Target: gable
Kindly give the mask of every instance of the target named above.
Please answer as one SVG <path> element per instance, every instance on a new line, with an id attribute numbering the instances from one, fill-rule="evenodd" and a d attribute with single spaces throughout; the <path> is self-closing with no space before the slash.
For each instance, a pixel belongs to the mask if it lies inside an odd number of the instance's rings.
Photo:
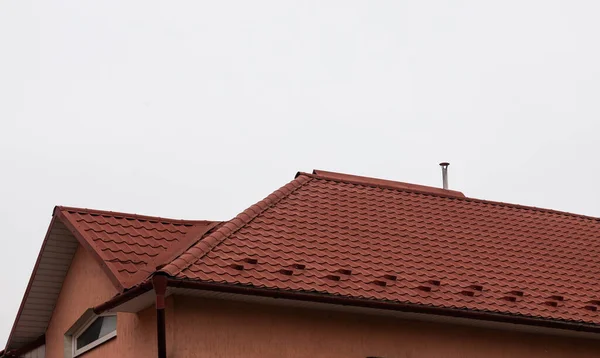
<path id="1" fill-rule="evenodd" d="M 66 276 L 78 246 L 84 252 L 91 264 L 102 272 L 102 279 L 108 278 L 117 293 L 141 283 L 155 271 L 157 266 L 163 265 L 184 251 L 205 233 L 218 224 L 217 222 L 176 220 L 130 214 L 57 206 L 55 210 L 31 277 L 6 346 L 7 351 L 22 347 L 44 335 L 54 309 Z"/>

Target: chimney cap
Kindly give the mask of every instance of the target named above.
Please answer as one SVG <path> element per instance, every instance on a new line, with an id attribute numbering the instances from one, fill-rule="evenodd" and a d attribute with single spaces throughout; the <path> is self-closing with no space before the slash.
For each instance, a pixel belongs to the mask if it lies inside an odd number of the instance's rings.
<path id="1" fill-rule="evenodd" d="M 442 162 L 438 164 L 441 165 L 439 166 L 446 167 L 450 165 L 450 163 L 446 162 Z"/>

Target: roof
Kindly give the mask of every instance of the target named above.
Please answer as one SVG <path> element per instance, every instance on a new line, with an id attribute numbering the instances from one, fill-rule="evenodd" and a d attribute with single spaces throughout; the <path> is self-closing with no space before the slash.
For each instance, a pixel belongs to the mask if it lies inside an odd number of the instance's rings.
<path id="1" fill-rule="evenodd" d="M 312 174 L 299 173 L 295 179 L 209 234 L 161 270 L 175 279 L 294 292 L 454 309 L 600 325 L 600 259 L 600 223 L 598 218 L 524 206 L 467 198 L 460 192 L 315 170 Z"/>
<path id="2" fill-rule="evenodd" d="M 97 261 L 119 292 L 141 283 L 154 273 L 158 267 L 167 263 L 187 249 L 203 235 L 218 224 L 219 222 L 178 220 L 106 211 L 57 206 L 54 210 L 53 216 L 8 340 L 6 347 L 9 350 L 22 347 L 44 335 L 72 259 L 79 244 L 85 247 Z"/>
<path id="3" fill-rule="evenodd" d="M 522 317 L 545 321 L 575 323 L 578 330 L 584 325 L 600 326 L 600 224 L 597 218 L 550 210 L 469 198 L 460 192 L 418 185 L 323 171 L 298 174 L 294 180 L 227 222 L 177 220 L 123 213 L 66 207 L 56 208 L 6 347 L 9 352 L 39 340 L 43 336 L 77 245 L 85 247 L 98 262 L 121 293 L 97 307 L 100 311 L 127 301 L 151 289 L 150 277 L 154 274 L 166 274 L 174 285 L 188 284 L 187 288 L 222 289 L 249 294 L 276 292 L 278 296 L 359 305 L 367 301 L 375 307 L 419 307 L 424 312 L 439 312 L 438 308 L 475 313 L 474 317 Z M 41 294 L 45 301 L 36 300 Z"/>
<path id="4" fill-rule="evenodd" d="M 73 233 L 79 239 L 86 245 L 90 247 L 107 269 L 107 273 L 120 289 L 132 287 L 140 283 L 150 275 L 155 272 L 157 268 L 169 262 L 187 249 L 209 230 L 219 222 L 203 221 L 179 220 L 115 212 L 76 208 L 59 206 L 55 208 L 55 213 Z"/>

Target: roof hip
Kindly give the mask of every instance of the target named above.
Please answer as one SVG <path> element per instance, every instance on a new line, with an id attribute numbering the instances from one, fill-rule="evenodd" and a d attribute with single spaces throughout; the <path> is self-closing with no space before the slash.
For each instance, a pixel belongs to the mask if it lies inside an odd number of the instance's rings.
<path id="1" fill-rule="evenodd" d="M 171 276 L 175 276 L 182 271 L 204 256 L 228 237 L 250 222 L 260 214 L 280 201 L 312 180 L 311 176 L 305 175 L 299 173 L 296 178 L 284 186 L 274 192 L 259 202 L 253 205 L 198 242 L 178 257 L 162 268 L 159 272 L 163 272 Z"/>

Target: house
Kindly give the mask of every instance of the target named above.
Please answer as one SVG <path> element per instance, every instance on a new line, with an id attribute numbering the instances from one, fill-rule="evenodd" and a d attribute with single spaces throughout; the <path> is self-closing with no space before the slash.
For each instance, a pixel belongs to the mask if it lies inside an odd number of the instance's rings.
<path id="1" fill-rule="evenodd" d="M 163 357 L 176 358 L 201 357 L 383 357 L 600 357 L 600 219 L 551 210 L 470 198 L 457 191 L 322 171 L 300 173 L 289 183 L 227 222 L 176 220 L 78 208 L 56 207 L 28 286 L 2 357 Z"/>

